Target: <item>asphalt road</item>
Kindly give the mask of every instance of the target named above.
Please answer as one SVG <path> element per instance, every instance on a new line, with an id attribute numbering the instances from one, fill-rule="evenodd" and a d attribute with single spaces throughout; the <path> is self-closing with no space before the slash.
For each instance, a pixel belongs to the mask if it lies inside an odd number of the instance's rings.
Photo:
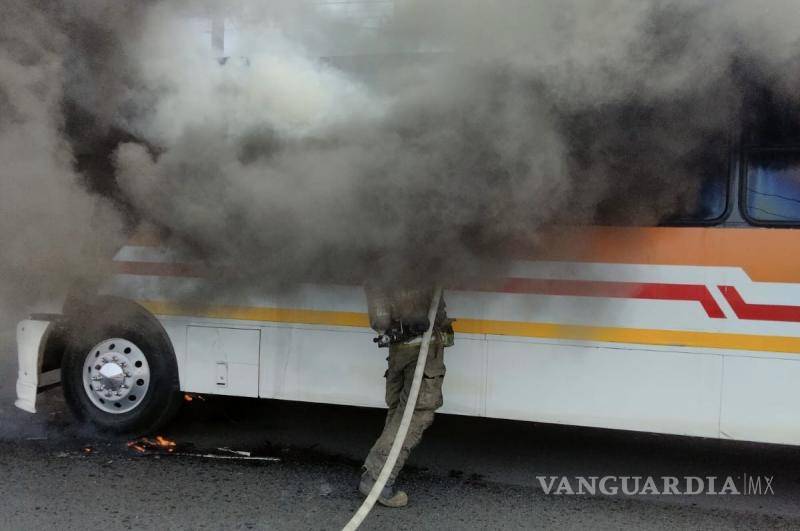
<path id="1" fill-rule="evenodd" d="M 178 455 L 143 455 L 127 449 L 127 438 L 106 436 L 75 424 L 66 412 L 58 388 L 41 395 L 41 411 L 33 417 L 11 407 L 15 367 L 5 358 L 0 364 L 0 529 L 339 529 L 362 501 L 355 490 L 360 463 L 381 427 L 383 411 L 348 407 L 236 399 L 193 400 L 164 434 L 181 444 L 180 452 L 200 453 L 223 446 L 280 459 L 271 462 L 224 460 Z M 411 504 L 403 509 L 375 508 L 363 529 L 675 529 L 743 529 L 800 528 L 800 451 L 793 448 L 746 444 L 440 415 L 401 477 L 402 487 L 410 493 Z M 535 476 L 743 476 L 773 476 L 773 493 L 760 496 L 576 496 L 545 494 Z"/>

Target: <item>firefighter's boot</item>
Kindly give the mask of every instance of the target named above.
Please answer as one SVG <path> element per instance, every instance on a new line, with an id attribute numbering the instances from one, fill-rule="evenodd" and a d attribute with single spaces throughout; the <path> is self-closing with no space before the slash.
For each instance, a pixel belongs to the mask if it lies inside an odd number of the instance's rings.
<path id="1" fill-rule="evenodd" d="M 408 501 L 408 497 L 406 493 L 402 491 L 395 491 L 392 486 L 387 485 L 382 490 L 378 498 L 378 502 L 383 506 L 395 508 L 407 506 Z M 368 496 L 375 482 L 369 473 L 365 471 L 362 475 L 359 485 L 359 491 L 364 497 Z"/>

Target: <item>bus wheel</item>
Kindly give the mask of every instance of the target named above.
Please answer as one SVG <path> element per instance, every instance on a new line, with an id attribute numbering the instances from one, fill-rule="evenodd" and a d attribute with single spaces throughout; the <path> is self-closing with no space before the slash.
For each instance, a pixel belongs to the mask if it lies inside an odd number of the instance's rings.
<path id="1" fill-rule="evenodd" d="M 178 387 L 177 367 L 171 345 L 157 333 L 147 333 L 151 327 L 134 326 L 132 322 L 130 326 L 116 325 L 103 327 L 72 342 L 66 351 L 62 363 L 62 385 L 67 404 L 78 419 L 89 422 L 101 429 L 118 433 L 133 432 L 143 433 L 152 431 L 162 426 L 176 414 L 181 403 Z"/>

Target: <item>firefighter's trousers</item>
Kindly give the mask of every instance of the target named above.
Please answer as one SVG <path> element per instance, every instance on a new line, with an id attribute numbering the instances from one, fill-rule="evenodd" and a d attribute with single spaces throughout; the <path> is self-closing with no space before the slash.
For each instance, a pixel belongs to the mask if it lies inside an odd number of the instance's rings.
<path id="1" fill-rule="evenodd" d="M 375 443 L 366 459 L 364 466 L 373 479 L 377 479 L 386 460 L 398 429 L 408 398 L 419 353 L 420 345 L 408 345 L 401 344 L 389 346 L 388 367 L 385 375 L 386 381 L 386 400 L 388 411 L 383 431 Z M 392 485 L 405 463 L 411 451 L 420 441 L 424 430 L 433 423 L 434 413 L 443 403 L 442 386 L 445 373 L 442 342 L 437 339 L 431 342 L 418 398 L 406 439 L 387 484 Z"/>

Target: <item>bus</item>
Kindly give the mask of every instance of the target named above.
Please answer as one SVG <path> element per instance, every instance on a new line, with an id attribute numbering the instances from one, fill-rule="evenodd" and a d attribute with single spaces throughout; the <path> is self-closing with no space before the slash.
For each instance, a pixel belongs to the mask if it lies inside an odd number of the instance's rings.
<path id="1" fill-rule="evenodd" d="M 455 318 L 455 345 L 446 351 L 447 376 L 444 381 L 444 413 L 766 443 L 800 444 L 800 140 L 786 109 L 776 109 L 735 133 L 719 167 L 706 176 L 697 209 L 661 226 L 562 226 L 550 230 L 559 245 L 542 244 L 535 256 L 519 251 L 503 278 L 477 286 L 444 286 L 449 314 Z M 385 357 L 372 341 L 363 289 L 358 285 L 307 283 L 276 295 L 251 295 L 217 304 L 189 304 L 173 296 L 202 281 L 204 271 L 182 260 L 154 234 L 143 229 L 115 253 L 113 278 L 90 301 L 68 299 L 59 313 L 34 315 L 18 324 L 17 407 L 35 413 L 37 393 L 60 381 L 67 402 L 76 416 L 110 431 L 148 431 L 162 425 L 176 413 L 184 392 L 383 408 Z"/>
<path id="2" fill-rule="evenodd" d="M 446 288 L 449 312 L 455 319 L 456 345 L 447 350 L 443 413 L 769 443 L 800 444 L 800 235 L 800 148 L 780 143 L 748 142 L 745 136 L 731 152 L 730 163 L 708 188 L 699 218 L 667 226 L 641 227 L 595 226 L 558 228 L 553 236 L 570 244 L 548 247 L 534 257 L 517 256 L 506 277 L 487 286 Z M 34 315 L 18 325 L 18 407 L 34 413 L 37 391 L 52 373 L 59 376 L 72 411 L 101 427 L 120 431 L 152 429 L 172 417 L 185 392 L 375 407 L 383 407 L 384 357 L 371 340 L 363 288 L 354 285 L 302 284 L 283 294 L 221 305 L 186 305 L 163 295 L 180 291 L 183 282 L 201 282 L 202 272 L 178 260 L 151 234 L 139 233 L 114 256 L 115 275 L 93 303 L 64 308 L 63 314 Z M 79 312 L 83 325 L 79 347 L 70 346 L 70 324 Z"/>

